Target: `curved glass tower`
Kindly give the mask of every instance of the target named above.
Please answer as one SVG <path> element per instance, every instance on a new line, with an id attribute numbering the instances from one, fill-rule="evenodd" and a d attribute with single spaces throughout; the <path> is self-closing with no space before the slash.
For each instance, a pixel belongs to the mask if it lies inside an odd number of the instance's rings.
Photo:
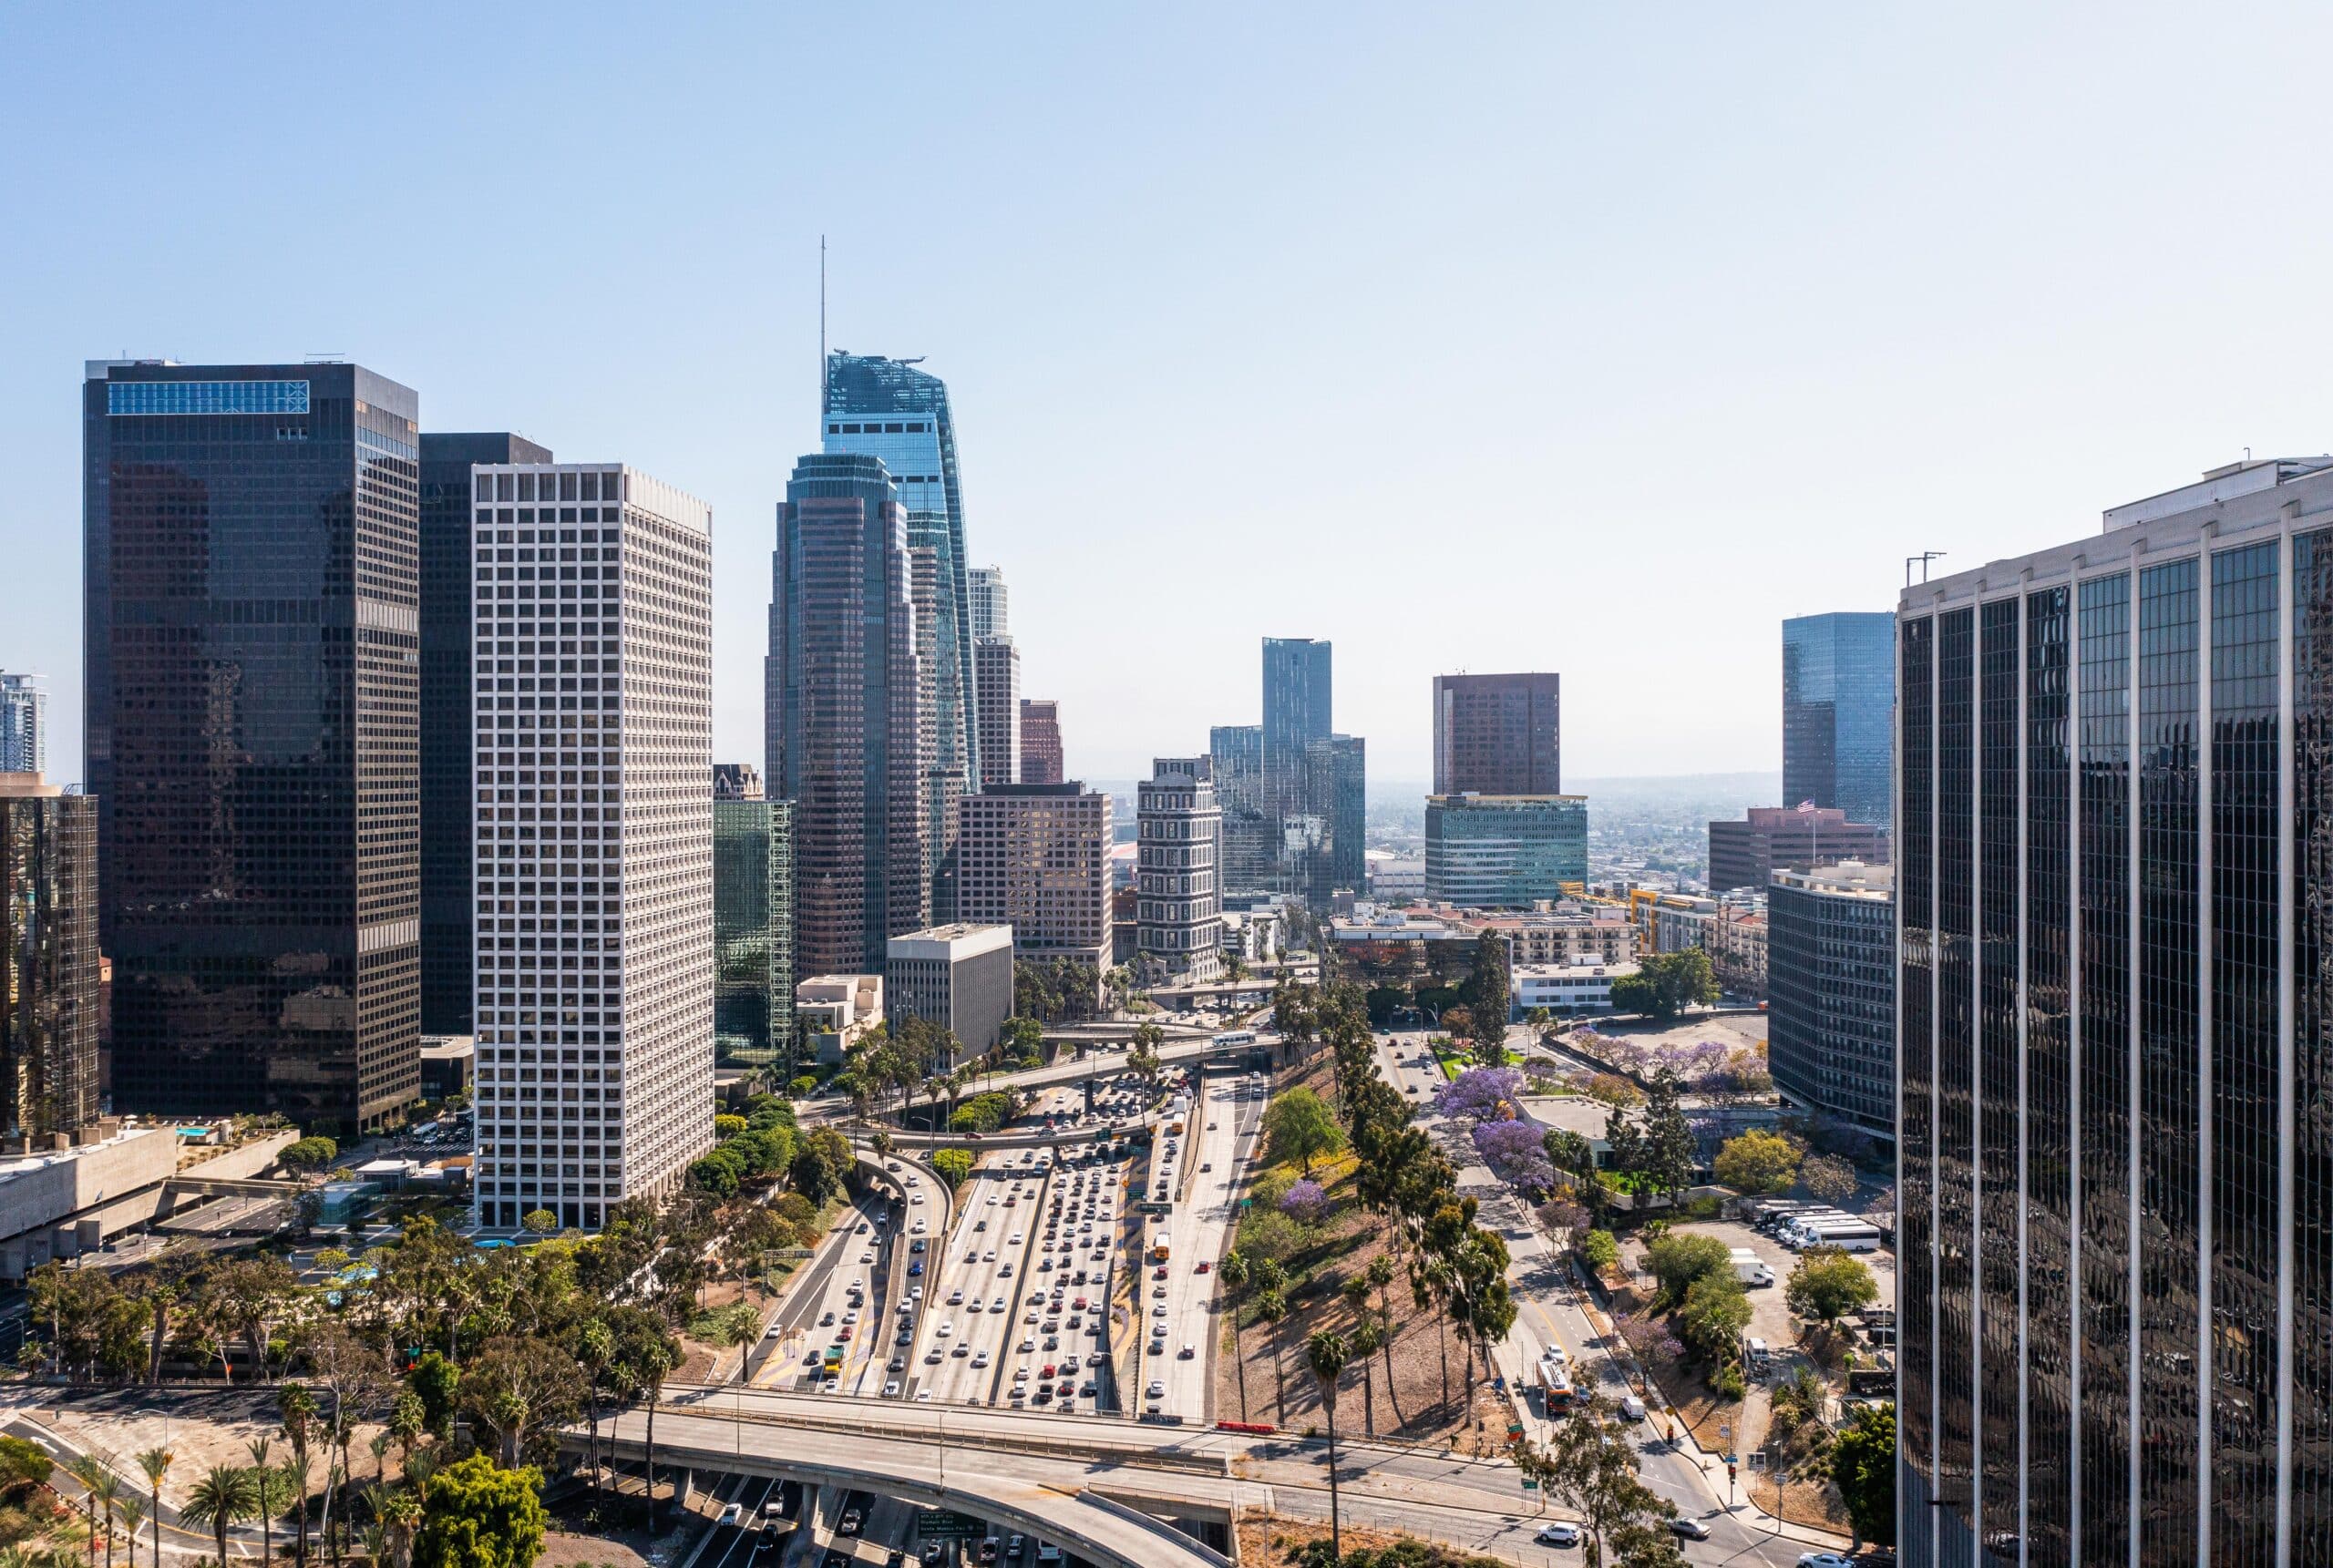
<path id="1" fill-rule="evenodd" d="M 976 784 L 979 778 L 972 626 L 956 439 L 946 384 L 917 367 L 920 361 L 836 352 L 827 357 L 823 400 L 823 450 L 827 455 L 860 454 L 881 457 L 907 515 L 910 548 L 933 550 L 940 581 L 935 642 L 943 652 L 934 685 L 938 744 L 933 767 Z"/>

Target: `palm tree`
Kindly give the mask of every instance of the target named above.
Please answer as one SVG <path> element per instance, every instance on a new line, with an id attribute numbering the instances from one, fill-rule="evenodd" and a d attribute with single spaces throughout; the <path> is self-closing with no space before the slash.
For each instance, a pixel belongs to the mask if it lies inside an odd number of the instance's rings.
<path id="1" fill-rule="evenodd" d="M 1306 1343 L 1307 1358 L 1317 1380 L 1326 1414 L 1330 1453 L 1329 1475 L 1331 1498 L 1331 1561 L 1341 1559 L 1337 1450 L 1336 1412 L 1339 1378 L 1351 1354 L 1344 1337 L 1331 1330 L 1322 1329 L 1312 1334 Z"/>
<path id="2" fill-rule="evenodd" d="M 1398 1425 L 1406 1423 L 1400 1407 L 1392 1354 L 1394 1333 L 1386 1290 L 1398 1274 L 1393 1256 L 1381 1254 L 1370 1261 L 1365 1275 L 1378 1296 L 1378 1319 L 1382 1328 L 1381 1348 L 1388 1382 L 1389 1399 Z"/>
<path id="3" fill-rule="evenodd" d="M 299 1383 L 287 1383 L 279 1389 L 278 1402 L 283 1430 L 293 1451 L 291 1466 L 299 1493 L 297 1500 L 295 1553 L 300 1568 L 305 1568 L 308 1560 L 310 1448 L 319 1408 L 313 1395 Z"/>
<path id="4" fill-rule="evenodd" d="M 218 1549 L 217 1560 L 221 1568 L 226 1568 L 228 1534 L 233 1524 L 249 1514 L 252 1506 L 253 1490 L 248 1471 L 239 1467 L 218 1465 L 211 1467 L 195 1485 L 180 1512 L 183 1521 L 199 1525 L 210 1525 Z"/>
<path id="5" fill-rule="evenodd" d="M 1242 1423 L 1249 1421 L 1248 1397 L 1245 1382 L 1245 1357 L 1240 1348 L 1238 1337 L 1238 1316 L 1245 1303 L 1246 1290 L 1250 1282 L 1250 1273 L 1246 1257 L 1236 1248 L 1226 1254 L 1219 1266 L 1221 1283 L 1229 1298 L 1232 1316 L 1232 1351 L 1238 1380 Z"/>
<path id="6" fill-rule="evenodd" d="M 99 1482 L 91 1493 L 103 1518 L 107 1568 L 112 1568 L 113 1553 L 113 1524 L 116 1508 L 124 1492 L 123 1481 L 108 1469 L 101 1469 Z"/>
<path id="7" fill-rule="evenodd" d="M 262 1530 L 262 1568 L 272 1568 L 272 1512 L 267 1506 L 270 1486 L 267 1480 L 275 1474 L 270 1464 L 272 1450 L 272 1439 L 263 1435 L 247 1442 L 246 1446 L 252 1460 L 253 1499 Z"/>
<path id="8" fill-rule="evenodd" d="M 253 1491 L 253 1512 L 262 1526 L 262 1555 L 264 1565 L 272 1550 L 272 1522 L 288 1509 L 301 1490 L 295 1482 L 293 1470 L 290 1464 L 270 1465 L 263 1461 L 250 1471 Z M 254 1442 L 252 1447 L 256 1453 L 262 1444 Z"/>
<path id="9" fill-rule="evenodd" d="M 1364 1382 L 1364 1419 L 1366 1435 L 1374 1438 L 1372 1358 L 1383 1346 L 1387 1337 L 1382 1325 L 1373 1317 L 1362 1317 L 1349 1337 L 1353 1358 L 1362 1365 Z"/>
<path id="10" fill-rule="evenodd" d="M 387 1568 L 410 1568 L 415 1535 L 423 1518 L 423 1500 L 415 1490 L 401 1488 L 387 1493 L 374 1505 L 385 1552 Z"/>
<path id="11" fill-rule="evenodd" d="M 96 1511 L 101 1490 L 108 1479 L 105 1467 L 91 1455 L 77 1454 L 67 1460 L 64 1469 L 84 1490 L 87 1535 L 90 1553 L 94 1557 L 97 1537 Z"/>
<path id="12" fill-rule="evenodd" d="M 145 1502 L 133 1492 L 125 1492 L 113 1505 L 125 1538 L 127 1568 L 136 1568 L 135 1558 L 138 1533 L 144 1522 L 147 1511 Z"/>
<path id="13" fill-rule="evenodd" d="M 1286 1422 L 1284 1370 L 1280 1351 L 1278 1324 L 1289 1315 L 1290 1309 L 1281 1287 L 1277 1285 L 1266 1285 L 1259 1292 L 1255 1310 L 1257 1320 L 1266 1326 L 1273 1351 L 1277 1386 L 1276 1394 L 1276 1423 L 1284 1427 Z"/>
<path id="14" fill-rule="evenodd" d="M 162 1522 L 159 1492 L 162 1482 L 174 1460 L 173 1451 L 164 1448 L 153 1448 L 140 1452 L 137 1457 L 138 1463 L 149 1486 L 149 1512 L 154 1526 L 153 1561 L 156 1568 L 161 1568 L 161 1530 Z"/>

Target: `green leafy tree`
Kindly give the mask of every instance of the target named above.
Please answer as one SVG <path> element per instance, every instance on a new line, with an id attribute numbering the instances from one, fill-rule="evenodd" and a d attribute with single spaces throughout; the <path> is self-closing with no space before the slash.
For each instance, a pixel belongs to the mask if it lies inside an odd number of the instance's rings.
<path id="1" fill-rule="evenodd" d="M 1637 974 L 1614 979 L 1610 1002 L 1615 1012 L 1635 1013 L 1658 1019 L 1670 1019 L 1689 1006 L 1715 1004 L 1721 995 L 1707 952 L 1698 947 L 1640 958 Z"/>
<path id="2" fill-rule="evenodd" d="M 1476 938 L 1470 974 L 1461 989 L 1475 1057 L 1482 1065 L 1495 1067 L 1506 1065 L 1506 1030 L 1511 1009 L 1510 980 L 1506 944 L 1503 937 L 1486 930 Z"/>
<path id="3" fill-rule="evenodd" d="M 1847 1510 L 1858 1548 L 1865 1541 L 1881 1545 L 1895 1544 L 1896 1417 L 1893 1405 L 1862 1406 L 1835 1440 L 1830 1458 L 1831 1473 Z"/>
<path id="4" fill-rule="evenodd" d="M 558 1215 L 546 1208 L 536 1208 L 521 1215 L 521 1225 L 529 1234 L 540 1236 L 547 1236 L 557 1233 L 560 1225 Z"/>
<path id="5" fill-rule="evenodd" d="M 1716 1360 L 1728 1355 L 1751 1320 L 1752 1310 L 1744 1289 L 1729 1267 L 1725 1272 L 1704 1275 L 1688 1286 L 1677 1319 L 1682 1338 L 1703 1355 Z"/>
<path id="6" fill-rule="evenodd" d="M 434 1350 L 423 1353 L 407 1376 L 408 1388 L 421 1400 L 427 1429 L 441 1438 L 450 1438 L 452 1419 L 462 1374 L 458 1366 L 443 1355 Z"/>
<path id="7" fill-rule="evenodd" d="M 1880 1289 L 1870 1269 L 1855 1256 L 1835 1246 L 1818 1245 L 1807 1248 L 1800 1256 L 1785 1285 L 1785 1299 L 1792 1311 L 1807 1319 L 1835 1329 L 1839 1319 L 1877 1300 Z"/>
<path id="8" fill-rule="evenodd" d="M 0 1497 L 13 1498 L 47 1483 L 53 1471 L 53 1460 L 40 1447 L 27 1440 L 0 1435 Z"/>
<path id="9" fill-rule="evenodd" d="M 1639 1479 L 1632 1441 L 1600 1396 L 1590 1395 L 1567 1420 L 1557 1424 L 1546 1447 L 1526 1442 L 1518 1451 L 1517 1460 L 1526 1476 L 1538 1480 L 1546 1496 L 1576 1512 L 1591 1541 L 1588 1563 L 1607 1562 L 1607 1546 L 1619 1544 L 1619 1538 L 1674 1517 L 1675 1509 L 1653 1493 Z"/>
<path id="10" fill-rule="evenodd" d="M 1297 1087 L 1277 1097 L 1265 1112 L 1264 1128 L 1273 1161 L 1283 1163 L 1295 1161 L 1308 1176 L 1317 1157 L 1341 1150 L 1345 1143 L 1344 1134 L 1326 1105 L 1312 1090 Z"/>
<path id="11" fill-rule="evenodd" d="M 951 1148 L 934 1151 L 930 1162 L 934 1173 L 952 1189 L 959 1187 L 968 1177 L 972 1167 L 972 1158 L 969 1151 Z"/>
<path id="12" fill-rule="evenodd" d="M 287 1169 L 303 1172 L 313 1172 L 329 1167 L 338 1155 L 338 1146 L 334 1140 L 320 1135 L 301 1138 L 287 1146 L 278 1154 L 278 1161 Z"/>
<path id="13" fill-rule="evenodd" d="M 717 1140 L 725 1141 L 746 1131 L 748 1124 L 745 1117 L 734 1114 L 721 1113 L 714 1116 L 714 1135 Z"/>
<path id="14" fill-rule="evenodd" d="M 1594 1273 L 1601 1276 L 1617 1266 L 1621 1259 L 1618 1240 L 1611 1232 L 1605 1230 L 1588 1230 L 1582 1235 L 1577 1249 L 1581 1258 Z"/>
<path id="15" fill-rule="evenodd" d="M 1723 1143 L 1712 1163 L 1716 1181 L 1742 1194 L 1755 1195 L 1785 1192 L 1798 1177 L 1802 1150 L 1793 1141 L 1778 1133 L 1752 1128 Z"/>
<path id="16" fill-rule="evenodd" d="M 1646 1249 L 1643 1265 L 1660 1285 L 1661 1304 L 1670 1307 L 1682 1301 L 1691 1286 L 1704 1277 L 1715 1275 L 1732 1276 L 1731 1248 L 1718 1237 L 1699 1234 L 1668 1234 L 1652 1242 Z"/>
<path id="17" fill-rule="evenodd" d="M 1675 1074 L 1665 1068 L 1655 1075 L 1649 1091 L 1644 1122 L 1644 1173 L 1674 1201 L 1691 1183 L 1697 1144 L 1680 1104 L 1680 1083 Z"/>
<path id="18" fill-rule="evenodd" d="M 1610 1168 L 1616 1172 L 1633 1174 L 1643 1173 L 1647 1169 L 1648 1151 L 1643 1131 L 1621 1106 L 1616 1104 L 1608 1111 L 1606 1130 L 1607 1153 Z"/>
<path id="19" fill-rule="evenodd" d="M 532 1568 L 541 1549 L 549 1517 L 540 1500 L 541 1473 L 531 1467 L 511 1470 L 498 1469 L 482 1455 L 475 1455 L 435 1471 L 424 1490 L 422 1519 L 414 1537 L 413 1568 Z"/>

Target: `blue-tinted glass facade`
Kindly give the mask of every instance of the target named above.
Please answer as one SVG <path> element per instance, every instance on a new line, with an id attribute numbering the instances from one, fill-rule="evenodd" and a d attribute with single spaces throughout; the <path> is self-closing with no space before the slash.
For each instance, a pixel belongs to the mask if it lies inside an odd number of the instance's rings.
<path id="1" fill-rule="evenodd" d="M 778 1082 L 793 1077 L 794 1028 L 792 804 L 786 800 L 715 800 L 713 807 L 715 1060 L 724 1064 L 779 1067 Z"/>
<path id="2" fill-rule="evenodd" d="M 1332 731 L 1331 644 L 1321 640 L 1266 638 L 1262 645 L 1262 696 L 1261 757 L 1267 813 L 1277 815 L 1300 814 L 1327 815 L 1310 801 L 1306 787 L 1306 752 L 1311 743 L 1326 738 Z"/>
<path id="3" fill-rule="evenodd" d="M 906 514 L 910 548 L 932 549 L 938 570 L 936 644 L 943 651 L 940 668 L 931 674 L 935 702 L 936 771 L 953 772 L 968 782 L 980 780 L 968 562 L 956 435 L 946 384 L 910 361 L 836 352 L 827 358 L 821 447 L 827 454 L 861 454 L 881 458 Z"/>
<path id="4" fill-rule="evenodd" d="M 1895 693 L 1895 617 L 1885 612 L 1833 612 L 1783 621 L 1783 805 L 1805 803 L 1845 810 L 1850 821 L 1889 826 Z"/>

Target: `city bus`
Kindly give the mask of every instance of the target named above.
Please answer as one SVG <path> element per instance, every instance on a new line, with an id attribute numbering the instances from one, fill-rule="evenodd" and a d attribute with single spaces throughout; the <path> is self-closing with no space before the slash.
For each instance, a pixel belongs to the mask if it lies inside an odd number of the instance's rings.
<path id="1" fill-rule="evenodd" d="M 1171 1237 L 1167 1231 L 1161 1229 L 1155 1233 L 1151 1240 L 1150 1257 L 1152 1262 L 1162 1264 L 1169 1260 L 1171 1250 Z"/>
<path id="2" fill-rule="evenodd" d="M 1243 1030 L 1218 1033 L 1212 1037 L 1211 1044 L 1218 1048 L 1233 1048 L 1254 1045 L 1257 1041 L 1255 1031 Z"/>

